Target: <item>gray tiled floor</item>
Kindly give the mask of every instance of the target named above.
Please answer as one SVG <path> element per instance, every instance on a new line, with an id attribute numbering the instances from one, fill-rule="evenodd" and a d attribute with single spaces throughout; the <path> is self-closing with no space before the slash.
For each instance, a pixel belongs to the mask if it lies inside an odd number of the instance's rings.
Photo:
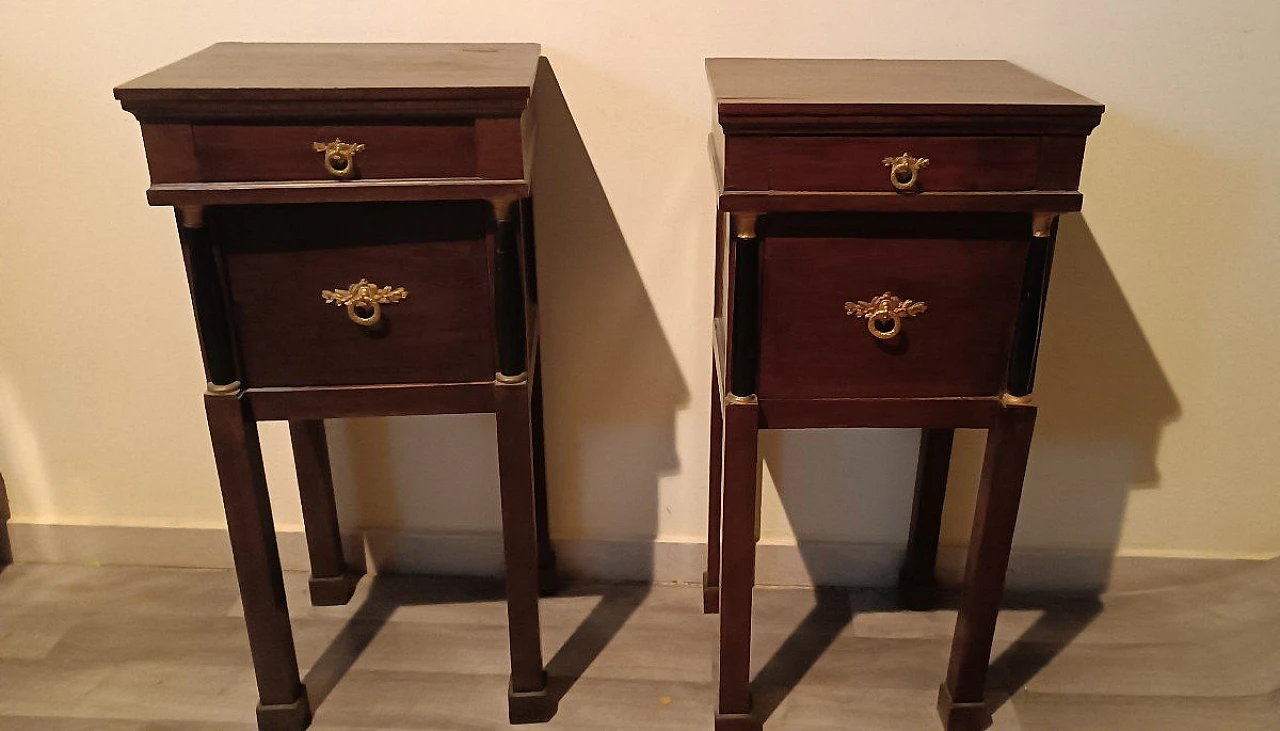
<path id="1" fill-rule="evenodd" d="M 1084 600 L 1013 597 L 999 625 L 992 685 L 1012 699 L 999 705 L 994 729 L 1033 731 L 1256 731 L 1280 729 L 1280 562 L 1273 562 L 1212 583 Z M 0 572 L 0 731 L 253 730 L 254 687 L 232 573 L 219 571 L 19 565 Z M 317 711 L 315 729 L 505 729 L 505 616 L 498 583 L 404 577 L 367 578 L 348 607 L 312 608 L 307 601 L 305 575 L 286 576 L 299 653 Z M 757 703 L 772 731 L 938 729 L 932 702 L 945 668 L 954 611 L 898 612 L 888 594 L 871 591 L 761 589 L 756 596 Z M 693 586 L 576 586 L 543 602 L 544 643 L 554 681 L 564 697 L 548 731 L 711 729 L 716 619 L 700 614 L 700 591 Z"/>

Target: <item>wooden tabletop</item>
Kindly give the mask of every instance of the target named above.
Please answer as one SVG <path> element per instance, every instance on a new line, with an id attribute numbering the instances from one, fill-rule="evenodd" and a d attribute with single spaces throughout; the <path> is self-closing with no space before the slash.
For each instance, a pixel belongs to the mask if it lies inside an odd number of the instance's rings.
<path id="1" fill-rule="evenodd" d="M 1102 105 L 1005 61 L 712 58 L 705 63 L 717 103 L 723 112 L 726 107 L 792 109 L 803 112 L 815 106 L 850 113 L 932 112 L 937 113 L 1025 112 L 1040 111 L 1055 113 L 1070 109 L 1100 113 Z"/>
<path id="2" fill-rule="evenodd" d="M 152 102 L 166 99 L 235 100 L 272 99 L 326 100 L 331 99 L 376 101 L 485 98 L 528 99 L 535 77 L 540 51 L 538 44 L 381 44 L 219 43 L 115 88 L 116 97 L 128 108 L 133 101 Z"/>

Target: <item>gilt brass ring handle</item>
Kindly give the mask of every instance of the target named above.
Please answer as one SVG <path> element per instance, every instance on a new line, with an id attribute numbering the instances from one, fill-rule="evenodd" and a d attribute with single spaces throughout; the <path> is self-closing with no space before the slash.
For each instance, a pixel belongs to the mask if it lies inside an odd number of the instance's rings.
<path id="1" fill-rule="evenodd" d="M 382 305 L 395 303 L 407 298 L 407 290 L 402 287 L 393 288 L 389 286 L 381 287 L 362 278 L 359 282 L 341 290 L 322 290 L 322 296 L 325 302 L 345 307 L 350 320 L 359 326 L 372 327 L 382 320 Z"/>
<path id="2" fill-rule="evenodd" d="M 928 167 L 930 162 L 928 158 L 916 158 L 905 152 L 901 155 L 896 157 L 887 157 L 883 159 L 884 165 L 890 168 L 890 181 L 894 188 L 900 191 L 915 192 L 918 188 L 920 170 Z"/>
<path id="3" fill-rule="evenodd" d="M 890 292 L 886 292 L 868 301 L 845 302 L 846 315 L 867 319 L 867 328 L 871 335 L 880 340 L 892 340 L 900 334 L 903 318 L 921 315 L 927 311 L 927 303 L 902 299 Z"/>
<path id="4" fill-rule="evenodd" d="M 364 150 L 366 146 L 362 143 L 344 143 L 337 137 L 331 142 L 327 143 L 317 142 L 312 143 L 313 150 L 322 154 L 324 167 L 331 176 L 338 179 L 348 179 L 354 176 L 355 170 L 354 156 Z"/>

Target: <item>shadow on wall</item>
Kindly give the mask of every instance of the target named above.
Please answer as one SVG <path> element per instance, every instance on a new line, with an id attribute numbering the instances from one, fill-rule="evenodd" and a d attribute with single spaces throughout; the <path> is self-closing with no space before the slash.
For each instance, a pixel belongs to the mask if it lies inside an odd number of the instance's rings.
<path id="1" fill-rule="evenodd" d="M 584 556 L 564 555 L 565 567 L 572 573 L 578 561 L 589 560 L 594 575 L 610 578 L 653 578 L 653 543 L 658 531 L 659 479 L 680 469 L 675 444 L 675 413 L 688 403 L 689 393 L 634 261 L 549 63 L 542 59 L 534 103 L 539 127 L 533 182 L 539 238 L 538 262 L 545 371 L 547 453 L 553 536 L 574 540 Z M 606 549 L 592 550 L 587 539 L 593 532 L 618 539 Z"/>
<path id="2" fill-rule="evenodd" d="M 1131 489 L 1154 489 L 1157 483 L 1156 457 L 1163 428 L 1181 415 L 1180 405 L 1096 240 L 1082 216 L 1075 214 L 1061 218 L 1035 391 L 1040 408 L 1015 545 L 1025 536 L 1044 551 L 1024 552 L 1011 568 L 1010 584 L 1033 583 L 1035 572 L 1056 571 L 1059 580 L 1080 591 L 1101 591 L 1108 586 Z M 958 438 L 943 532 L 945 544 L 961 544 L 967 540 L 981 462 L 982 432 Z M 962 553 L 953 550 L 952 563 L 962 560 Z M 949 572 L 958 577 L 959 565 L 952 565 Z"/>
<path id="3" fill-rule="evenodd" d="M 562 570 L 571 575 L 587 567 L 594 576 L 633 578 L 653 576 L 653 540 L 657 534 L 659 477 L 678 470 L 674 429 L 675 414 L 688 400 L 687 388 L 549 62 L 541 60 L 533 103 L 537 121 L 534 175 L 547 462 L 552 537 L 571 541 L 559 552 Z M 369 531 L 370 559 L 383 570 L 492 573 L 501 569 L 501 553 L 494 424 L 492 415 L 349 420 L 331 427 L 336 489 L 343 526 Z M 417 541 L 418 548 L 451 545 L 434 541 L 431 534 L 466 534 L 479 555 L 423 557 L 406 566 L 391 560 Z M 589 537 L 593 534 L 619 538 L 605 550 Z"/>
<path id="4" fill-rule="evenodd" d="M 548 59 L 540 61 L 533 105 L 539 127 L 533 178 L 538 245 L 537 256 L 544 378 L 546 450 L 552 538 L 566 539 L 557 544 L 562 574 L 649 581 L 656 579 L 654 554 L 659 514 L 659 480 L 680 469 L 675 444 L 675 413 L 688 402 L 688 391 L 646 290 Z M 562 698 L 644 600 L 649 590 L 647 582 L 631 591 L 605 590 L 596 606 L 547 663 L 553 696 Z M 591 533 L 607 535 L 615 540 L 590 540 Z"/>

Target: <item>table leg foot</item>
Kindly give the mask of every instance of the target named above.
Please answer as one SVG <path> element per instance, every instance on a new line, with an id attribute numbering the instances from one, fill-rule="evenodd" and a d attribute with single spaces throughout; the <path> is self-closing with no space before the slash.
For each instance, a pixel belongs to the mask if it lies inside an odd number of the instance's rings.
<path id="1" fill-rule="evenodd" d="M 362 575 L 360 571 L 348 570 L 342 574 L 335 576 L 318 577 L 312 576 L 309 581 L 310 599 L 313 607 L 346 605 L 352 597 Z"/>
<path id="2" fill-rule="evenodd" d="M 703 589 L 703 608 L 704 614 L 718 614 L 720 606 L 720 590 L 719 586 L 710 584 L 707 572 L 704 572 L 702 577 Z"/>
<path id="3" fill-rule="evenodd" d="M 937 706 L 945 731 L 984 731 L 990 727 L 992 722 L 991 714 L 984 703 L 955 703 L 947 687 L 944 683 L 940 688 Z"/>
<path id="4" fill-rule="evenodd" d="M 557 701 L 550 693 L 544 677 L 544 683 L 542 688 L 534 691 L 516 691 L 510 685 L 508 691 L 509 722 L 514 725 L 519 724 L 542 723 L 549 721 L 557 712 Z"/>
<path id="5" fill-rule="evenodd" d="M 289 704 L 258 705 L 256 713 L 259 731 L 301 731 L 309 727 L 311 722 L 311 710 L 305 687 L 303 687 L 298 698 Z"/>
<path id="6" fill-rule="evenodd" d="M 763 724 L 751 714 L 727 714 L 717 713 L 715 717 L 714 731 L 762 731 Z"/>

